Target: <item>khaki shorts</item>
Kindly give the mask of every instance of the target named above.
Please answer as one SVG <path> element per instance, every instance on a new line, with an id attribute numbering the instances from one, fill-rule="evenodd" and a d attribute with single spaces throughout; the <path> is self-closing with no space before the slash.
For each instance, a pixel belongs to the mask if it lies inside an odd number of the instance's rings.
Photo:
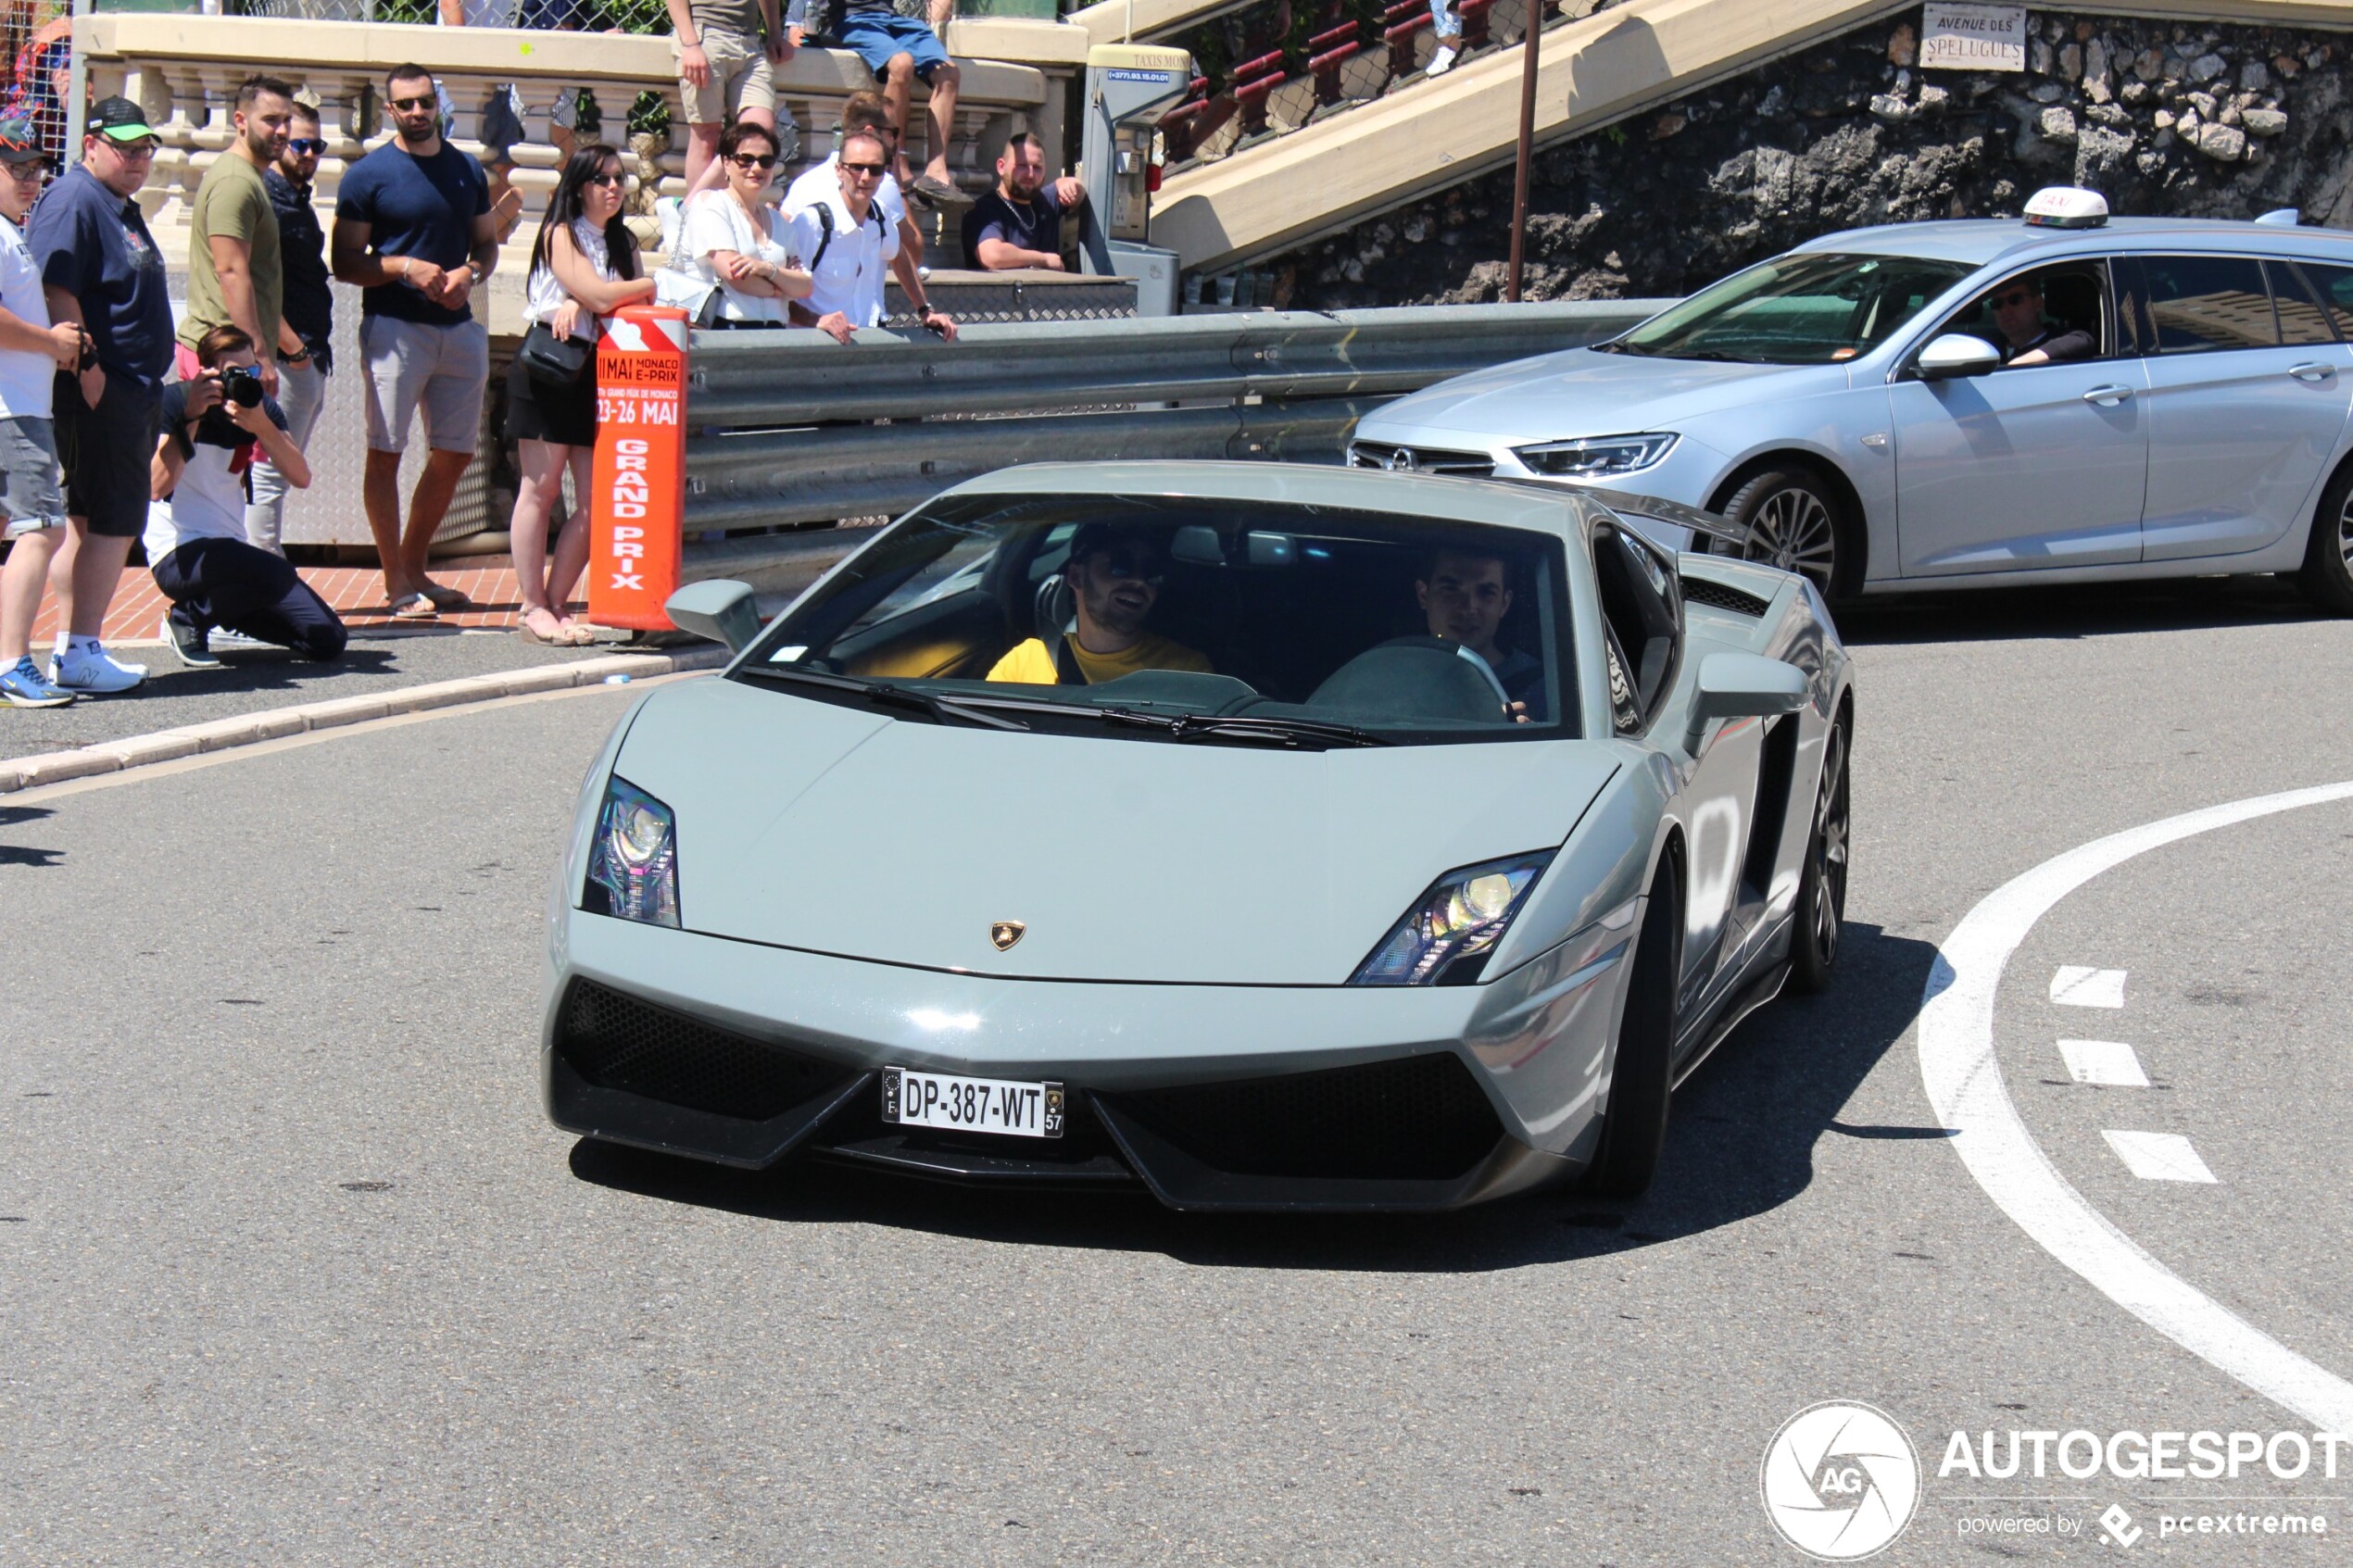
<path id="1" fill-rule="evenodd" d="M 701 29 L 701 44 L 710 67 L 710 81 L 698 88 L 680 78 L 681 97 L 689 124 L 716 124 L 749 108 L 774 112 L 776 101 L 769 58 L 761 39 L 723 28 Z M 674 35 L 672 40 L 674 68 L 680 61 L 683 51 Z"/>
<path id="2" fill-rule="evenodd" d="M 379 315 L 363 315 L 359 340 L 367 371 L 366 422 L 370 448 L 378 452 L 399 453 L 406 449 L 415 415 L 422 407 L 429 445 L 434 450 L 471 453 L 475 450 L 488 377 L 487 329 L 476 320 L 444 326 L 418 323 Z"/>

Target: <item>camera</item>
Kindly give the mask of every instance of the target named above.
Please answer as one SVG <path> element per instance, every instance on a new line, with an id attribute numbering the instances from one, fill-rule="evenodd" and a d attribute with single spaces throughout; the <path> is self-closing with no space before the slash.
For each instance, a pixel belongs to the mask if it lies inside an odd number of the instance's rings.
<path id="1" fill-rule="evenodd" d="M 224 400 L 246 407 L 257 407 L 262 404 L 264 394 L 262 381 L 258 371 L 251 369 L 232 367 L 224 370 L 221 375 L 221 390 Z"/>

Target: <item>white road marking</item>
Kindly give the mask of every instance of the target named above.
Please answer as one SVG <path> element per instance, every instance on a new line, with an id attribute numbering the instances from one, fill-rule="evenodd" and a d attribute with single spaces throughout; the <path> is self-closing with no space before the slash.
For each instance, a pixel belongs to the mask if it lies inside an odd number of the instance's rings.
<path id="1" fill-rule="evenodd" d="M 2102 1135 L 2135 1177 L 2146 1180 L 2215 1184 L 2217 1179 L 2185 1135 L 2172 1134 L 2104 1129 Z"/>
<path id="2" fill-rule="evenodd" d="M 2075 1083 L 2108 1086 L 2149 1087 L 2149 1082 L 2131 1045 L 2121 1042 L 2060 1039 L 2057 1046 Z"/>
<path id="3" fill-rule="evenodd" d="M 2054 1004 L 2092 1008 L 2120 1009 L 2125 1005 L 2123 994 L 2127 972 L 2073 966 L 2060 966 L 2051 982 L 2049 997 Z"/>
<path id="4" fill-rule="evenodd" d="M 1942 947 L 1925 990 L 1917 1044 L 1924 1086 L 1942 1124 L 1957 1131 L 1949 1143 L 1983 1191 L 2039 1245 L 2132 1313 L 2235 1379 L 2325 1431 L 2353 1434 L 2353 1384 L 2294 1352 L 2186 1283 L 2100 1215 L 2055 1167 L 2029 1135 L 2007 1091 L 1993 1044 L 1996 995 L 2005 965 L 2039 919 L 2069 894 L 2103 872 L 2140 854 L 2205 832 L 2290 809 L 2353 798 L 2353 781 L 2214 806 L 2112 834 L 2058 856 L 2012 880 L 1969 910 Z"/>

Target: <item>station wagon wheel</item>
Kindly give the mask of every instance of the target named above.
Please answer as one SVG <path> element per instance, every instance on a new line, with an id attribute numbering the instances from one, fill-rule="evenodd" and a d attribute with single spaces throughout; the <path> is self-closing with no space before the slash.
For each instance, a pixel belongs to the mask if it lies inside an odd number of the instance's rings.
<path id="1" fill-rule="evenodd" d="M 1663 1151 L 1672 1089 L 1672 1054 L 1677 1030 L 1677 999 L 1682 926 L 1680 873 L 1672 859 L 1663 861 L 1653 885 L 1628 980 L 1599 1148 L 1579 1187 L 1581 1192 L 1596 1197 L 1635 1198 L 1650 1186 Z"/>
<path id="2" fill-rule="evenodd" d="M 1746 544 L 1734 547 L 1743 557 L 1806 576 L 1827 601 L 1837 602 L 1852 595 L 1860 574 L 1860 549 L 1838 492 L 1823 474 L 1803 463 L 1779 463 L 1749 477 L 1721 507 L 1725 516 L 1747 533 Z"/>
<path id="3" fill-rule="evenodd" d="M 1793 918 L 1791 982 L 1802 992 L 1818 993 L 1827 988 L 1840 948 L 1849 862 L 1851 829 L 1846 714 L 1843 710 L 1825 736 L 1822 774 Z"/>
<path id="4" fill-rule="evenodd" d="M 2349 465 L 2332 479 L 2316 508 L 2311 533 L 2298 582 L 2307 597 L 2320 608 L 2339 615 L 2353 615 L 2353 465 Z"/>

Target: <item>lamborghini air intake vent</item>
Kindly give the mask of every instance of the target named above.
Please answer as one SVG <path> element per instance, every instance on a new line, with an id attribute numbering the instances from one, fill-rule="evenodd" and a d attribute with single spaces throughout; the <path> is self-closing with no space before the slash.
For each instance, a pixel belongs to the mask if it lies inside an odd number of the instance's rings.
<path id="1" fill-rule="evenodd" d="M 843 1066 L 729 1032 L 582 979 L 574 982 L 566 1001 L 556 1050 L 586 1084 L 707 1113 L 761 1123 L 840 1086 L 852 1073 Z"/>
<path id="2" fill-rule="evenodd" d="M 1441 1181 L 1461 1176 L 1493 1150 L 1504 1131 L 1486 1098 L 1458 1058 L 1434 1054 L 1347 1068 L 1108 1096 L 1103 1098 L 1204 1165 L 1235 1175 Z"/>
<path id="3" fill-rule="evenodd" d="M 1768 601 L 1740 590 L 1703 578 L 1685 575 L 1680 580 L 1682 597 L 1687 603 L 1701 604 L 1754 618 L 1762 618 L 1769 607 Z"/>

